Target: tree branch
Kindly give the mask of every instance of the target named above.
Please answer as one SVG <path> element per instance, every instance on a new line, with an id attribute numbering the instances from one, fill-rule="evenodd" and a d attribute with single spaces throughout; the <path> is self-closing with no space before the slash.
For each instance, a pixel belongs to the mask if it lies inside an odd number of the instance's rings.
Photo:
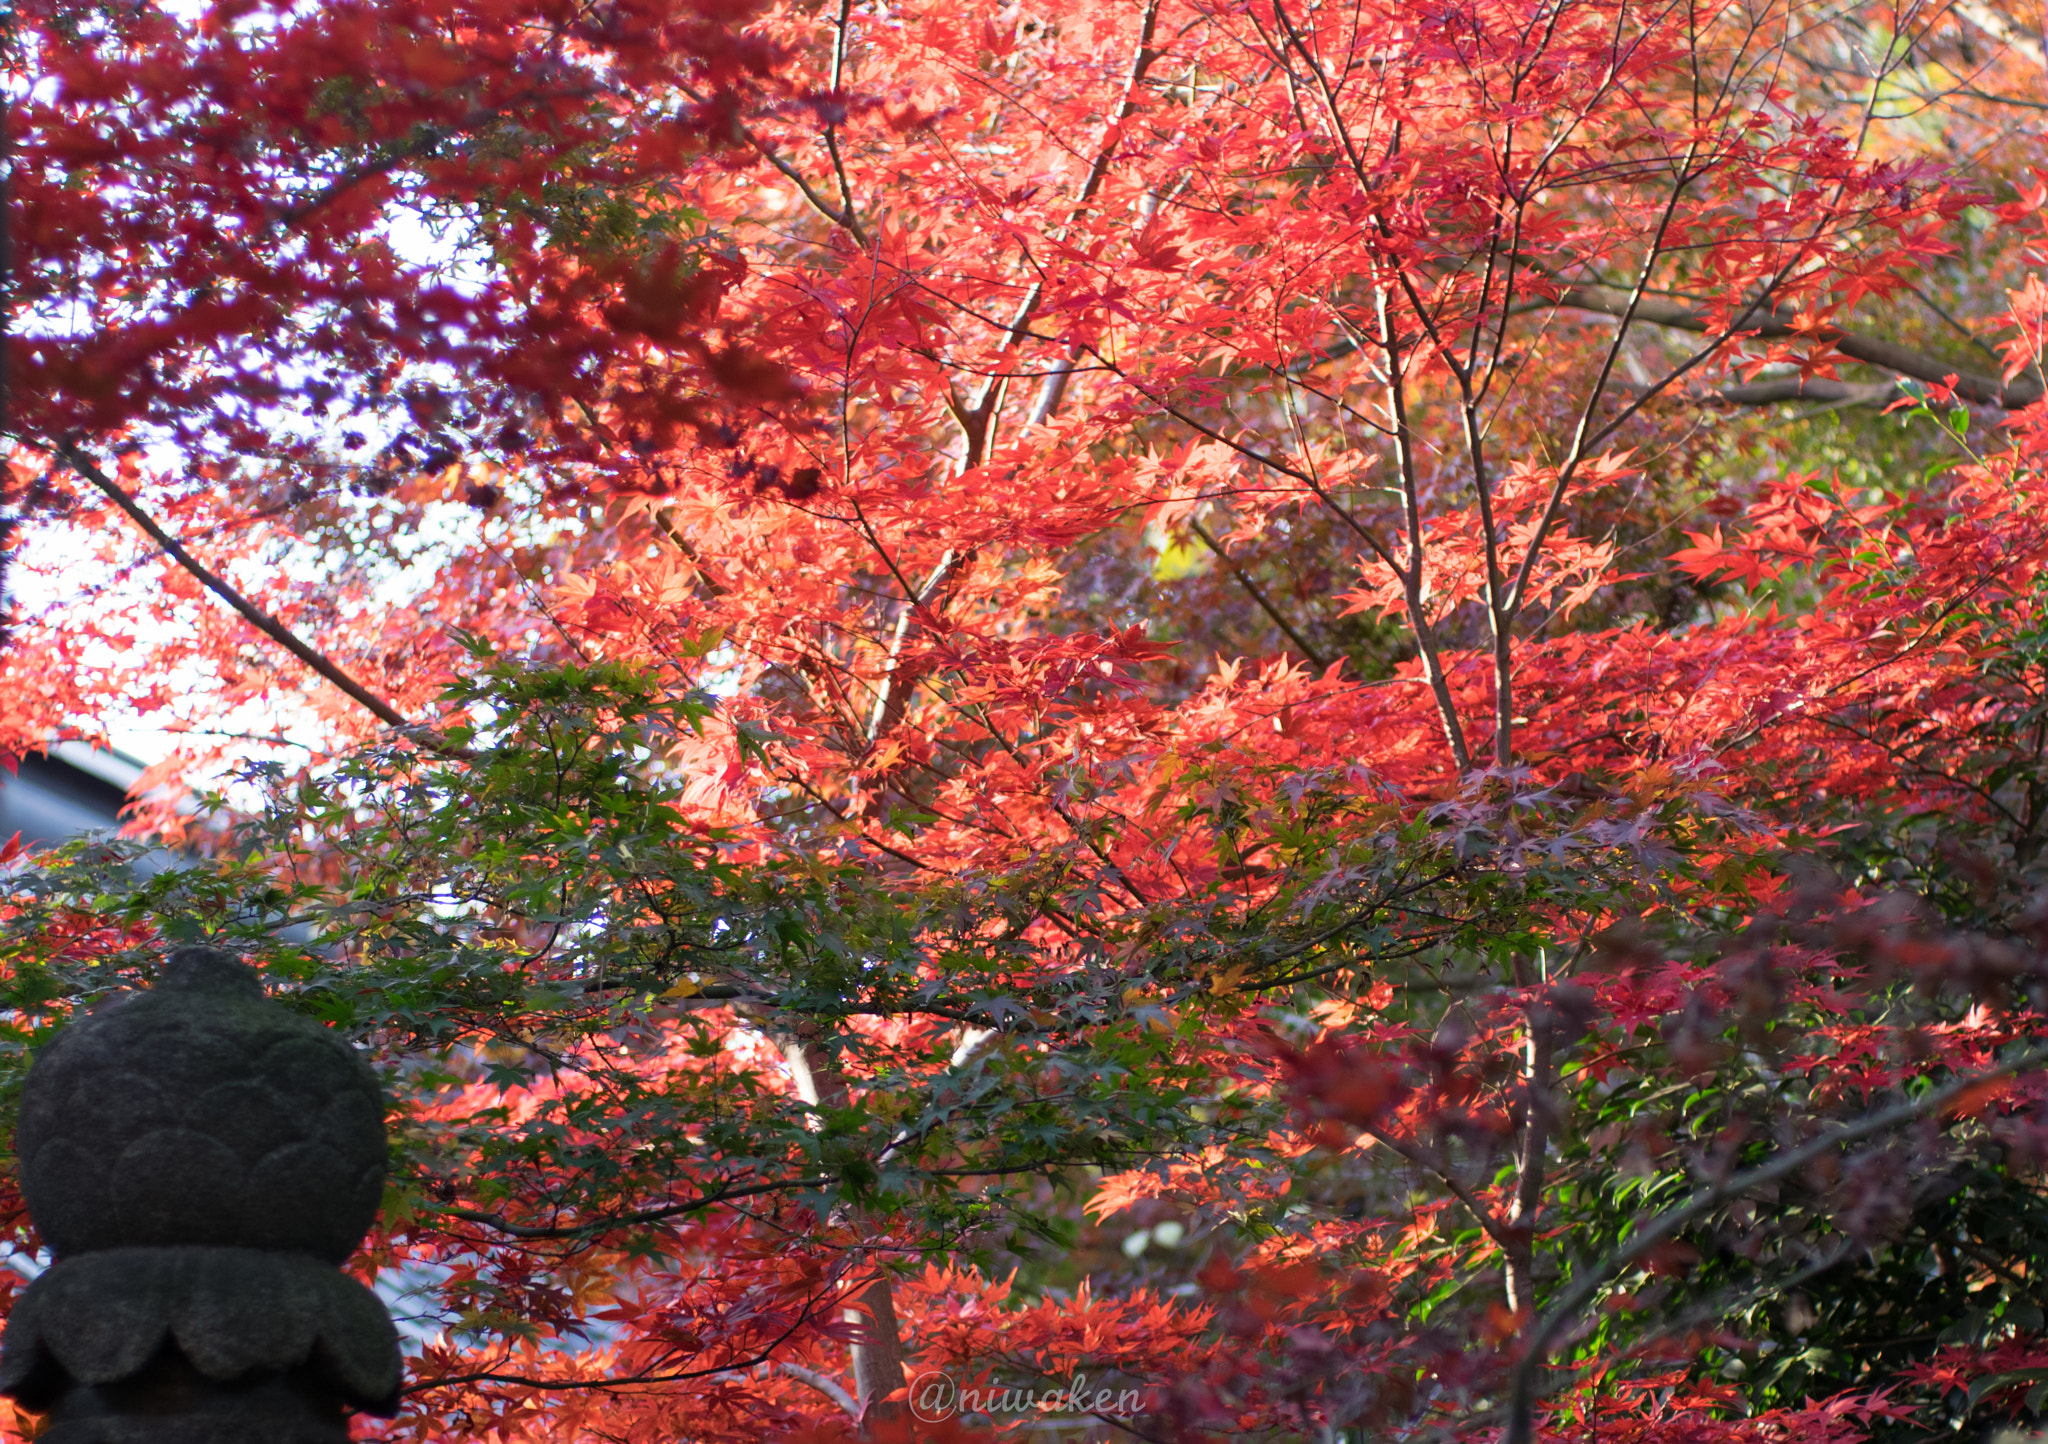
<path id="1" fill-rule="evenodd" d="M 428 730 L 411 722 L 286 627 L 197 560 L 100 467 L 69 442 L 59 442 L 54 451 L 77 474 L 110 499 L 177 564 L 223 600 L 254 627 L 280 645 L 317 674 L 389 726 L 436 751 L 467 759 L 473 754 L 439 743 Z"/>
<path id="2" fill-rule="evenodd" d="M 818 1372 L 791 1362 L 783 1361 L 776 1364 L 779 1371 L 819 1392 L 839 1407 L 851 1418 L 857 1420 L 860 1416 L 860 1408 L 856 1400 L 837 1382 Z"/>
<path id="3" fill-rule="evenodd" d="M 1553 1022 L 1548 1004 L 1538 1004 L 1528 1016 L 1525 1116 L 1521 1155 L 1516 1164 L 1519 1175 L 1509 1211 L 1507 1306 L 1513 1313 L 1533 1304 L 1534 1249 L 1533 1244 L 1534 1220 L 1541 1206 L 1552 1104 L 1549 1096 L 1553 1069 Z"/>
<path id="4" fill-rule="evenodd" d="M 841 198 L 841 212 L 846 228 L 865 249 L 868 245 L 867 236 L 858 219 L 858 212 L 838 142 L 836 121 L 830 121 L 825 128 L 825 143 Z M 834 33 L 829 86 L 837 106 L 847 57 L 847 34 L 852 0 L 840 0 Z"/>
<path id="5" fill-rule="evenodd" d="M 515 1239 L 534 1241 L 591 1238 L 609 1232 L 656 1223 L 730 1200 L 789 1190 L 823 1188 L 837 1180 L 829 1176 L 774 1181 L 715 1190 L 685 1201 L 579 1225 L 545 1227 L 514 1224 L 499 1214 L 454 1207 L 429 1207 L 422 1212 L 478 1224 Z"/>
<path id="6" fill-rule="evenodd" d="M 1420 505 L 1421 494 L 1412 444 L 1412 432 L 1406 405 L 1406 380 L 1400 338 L 1390 314 L 1384 285 L 1375 285 L 1376 314 L 1387 371 L 1385 386 L 1390 425 L 1387 431 L 1398 461 L 1408 544 L 1408 565 L 1396 565 L 1390 556 L 1382 556 L 1402 585 L 1406 614 L 1456 767 L 1461 775 L 1473 769 L 1472 757 L 1453 695 L 1437 649 L 1435 630 L 1426 610 L 1423 587 L 1425 537 Z"/>
<path id="7" fill-rule="evenodd" d="M 1209 533 L 1198 520 L 1190 519 L 1190 526 L 1195 535 L 1212 551 L 1265 614 L 1319 672 L 1325 670 L 1329 664 L 1323 657 L 1270 602 L 1255 582 L 1226 552 L 1220 542 Z"/>
<path id="8" fill-rule="evenodd" d="M 1534 1411 L 1537 1378 L 1556 1339 L 1586 1307 L 1606 1281 L 1723 1202 L 1787 1176 L 1839 1148 L 1888 1131 L 1936 1113 L 1976 1086 L 2048 1063 L 2048 1046 L 2026 1051 L 1992 1069 L 1954 1080 L 1925 1094 L 1823 1134 L 1769 1162 L 1695 1192 L 1690 1199 L 1644 1224 L 1628 1241 L 1575 1276 L 1568 1290 L 1532 1328 L 1512 1377 L 1509 1416 L 1501 1444 L 1535 1444 Z"/>
<path id="9" fill-rule="evenodd" d="M 863 250 L 872 249 L 869 237 L 850 205 L 845 211 L 835 210 L 796 168 L 736 117 L 731 124 L 736 138 L 755 149 L 769 164 L 793 183 L 807 202 L 826 220 L 845 230 Z M 678 86 L 682 93 L 699 106 L 707 105 L 707 98 L 689 86 Z"/>
<path id="10" fill-rule="evenodd" d="M 1421 1148 L 1410 1144 L 1374 1125 L 1366 1125 L 1363 1132 L 1437 1178 L 1467 1210 L 1482 1229 L 1506 1253 L 1510 1248 L 1514 1235 L 1502 1225 L 1491 1209 L 1455 1176 L 1447 1162 L 1433 1158 Z"/>
<path id="11" fill-rule="evenodd" d="M 1736 406 L 1762 406 L 1792 402 L 1808 402 L 1830 409 L 1847 406 L 1884 406 L 1907 395 L 1895 381 L 1861 384 L 1814 377 L 1790 376 L 1720 388 L 1710 394 L 1708 399 Z"/>
<path id="12" fill-rule="evenodd" d="M 902 653 L 916 624 L 916 616 L 961 569 L 965 558 L 949 547 L 925 582 L 904 602 L 898 614 L 889 650 L 887 669 L 881 682 L 867 730 L 866 743 L 871 750 L 900 721 L 908 702 L 911 689 L 907 681 L 898 677 Z"/>
<path id="13" fill-rule="evenodd" d="M 1162 52 L 1151 47 L 1156 34 L 1160 0 L 1147 0 L 1140 21 L 1135 54 L 1117 106 L 1105 123 L 1105 139 L 1098 147 L 1066 224 L 1054 233 L 1053 240 L 1062 240 L 1086 213 L 1106 179 L 1111 164 L 1121 145 L 1121 126 L 1135 114 L 1140 90 L 1149 69 Z M 969 465 L 977 465 L 986 451 L 988 426 L 1008 378 L 999 365 L 997 373 L 989 376 L 973 406 L 953 408 L 966 434 Z M 1056 410 L 1075 361 L 1071 350 L 1067 361 L 1056 364 L 1045 376 L 1027 425 L 1039 425 Z M 1045 285 L 1042 278 L 1027 290 L 1006 333 L 1001 352 L 1005 357 L 1023 345 L 1043 298 Z"/>
<path id="14" fill-rule="evenodd" d="M 1952 384 L 1959 399 L 2014 411 L 2041 400 L 2044 388 L 2038 380 L 2016 379 L 2011 383 L 1912 348 L 1850 333 L 1830 323 L 1806 331 L 1789 324 L 1780 312 L 1771 311 L 1741 329 L 1769 339 L 1803 338 L 1828 344 L 1843 357 L 1931 384 Z M 1687 302 L 1645 297 L 1634 308 L 1634 317 L 1661 326 L 1704 334 L 1712 330 L 1705 315 Z M 1610 286 L 1574 286 L 1564 289 L 1556 305 L 1618 317 L 1626 314 L 1630 303 L 1628 294 Z M 1720 394 L 1731 399 L 1750 388 L 1737 387 Z M 1767 400 L 1805 399 L 1795 395 L 1770 395 Z M 1834 400 L 1820 392 L 1809 392 L 1812 399 Z M 1764 403 L 1743 399 L 1744 405 Z"/>

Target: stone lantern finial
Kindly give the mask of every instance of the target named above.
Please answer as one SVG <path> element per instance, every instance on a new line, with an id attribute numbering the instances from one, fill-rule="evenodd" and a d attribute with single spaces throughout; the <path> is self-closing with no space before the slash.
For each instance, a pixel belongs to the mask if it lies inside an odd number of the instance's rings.
<path id="1" fill-rule="evenodd" d="M 56 1261 L 19 1297 L 0 1344 L 0 1391 L 50 1418 L 39 1439 L 56 1444 L 344 1444 L 347 1410 L 395 1414 L 402 1373 L 395 1329 L 377 1296 L 338 1269 L 375 1221 L 387 1165 L 382 1096 L 370 1065 L 339 1036 L 265 998 L 257 973 L 224 951 L 190 946 L 174 951 L 156 988 L 111 1000 L 60 1030 L 36 1058 L 23 1091 L 16 1146 L 23 1197 Z"/>

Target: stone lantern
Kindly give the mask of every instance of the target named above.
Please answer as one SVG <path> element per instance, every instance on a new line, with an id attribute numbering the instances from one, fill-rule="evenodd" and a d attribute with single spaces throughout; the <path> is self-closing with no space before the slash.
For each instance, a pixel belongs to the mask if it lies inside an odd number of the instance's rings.
<path id="1" fill-rule="evenodd" d="M 54 1444 L 343 1444 L 348 1411 L 395 1414 L 402 1375 L 396 1331 L 378 1297 L 336 1267 L 362 1242 L 378 1211 L 387 1162 L 382 1095 L 369 1064 L 337 1035 L 267 999 L 254 970 L 220 950 L 190 946 L 173 952 L 156 988 L 115 998 L 61 1029 L 35 1060 L 22 1095 L 16 1148 L 23 1197 L 55 1260 L 19 1297 L 0 1344 L 0 1392 L 49 1417 L 39 1439 Z"/>

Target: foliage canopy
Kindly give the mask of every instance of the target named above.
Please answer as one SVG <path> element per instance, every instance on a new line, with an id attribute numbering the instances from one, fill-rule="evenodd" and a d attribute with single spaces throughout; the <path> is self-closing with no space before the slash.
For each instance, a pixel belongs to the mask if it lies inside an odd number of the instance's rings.
<path id="1" fill-rule="evenodd" d="M 5 493 L 20 606 L 0 662 L 0 753 L 145 723 L 178 744 L 134 798 L 132 837 L 0 853 L 0 1053 L 8 1088 L 73 1009 L 151 976 L 166 942 L 208 937 L 248 951 L 282 996 L 374 1052 L 394 1100 L 395 1181 L 365 1266 L 412 1311 L 411 1400 L 391 1439 L 738 1440 L 1007 1432 L 1024 1417 L 914 1418 L 919 1376 L 1057 1389 L 1079 1374 L 1139 1392 L 1144 1417 L 1063 1421 L 1143 1436 L 1854 1441 L 2034 1416 L 2048 1399 L 2042 1272 L 2048 580 L 2042 181 L 2025 117 L 2048 103 L 2038 5 L 1596 0 L 1028 0 L 963 8 L 655 0 L 427 0 L 95 6 L 23 0 L 13 34 Z M 8 1190 L 14 1248 L 39 1247 Z"/>

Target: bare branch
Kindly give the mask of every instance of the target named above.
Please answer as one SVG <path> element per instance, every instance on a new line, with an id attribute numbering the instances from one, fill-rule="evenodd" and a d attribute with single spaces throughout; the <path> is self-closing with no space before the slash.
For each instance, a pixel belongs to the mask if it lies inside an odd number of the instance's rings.
<path id="1" fill-rule="evenodd" d="M 467 758 L 472 754 L 440 743 L 424 728 L 413 724 L 286 627 L 197 560 L 100 467 L 67 441 L 57 444 L 54 451 L 75 473 L 109 498 L 178 565 L 231 606 L 243 618 L 384 723 L 437 752 Z"/>
<path id="2" fill-rule="evenodd" d="M 826 1397 L 843 1410 L 849 1418 L 858 1419 L 861 1411 L 858 1403 L 844 1387 L 829 1377 L 803 1366 L 787 1361 L 781 1361 L 776 1365 L 780 1372 L 805 1384 Z"/>
<path id="3" fill-rule="evenodd" d="M 1907 395 L 1896 382 L 1859 384 L 1821 378 L 1790 376 L 1725 387 L 1709 393 L 1709 400 L 1737 406 L 1761 406 L 1792 402 L 1814 403 L 1825 409 L 1853 406 L 1884 406 Z"/>
<path id="4" fill-rule="evenodd" d="M 909 699 L 910 687 L 898 677 L 901 655 L 915 624 L 917 612 L 928 604 L 959 572 L 965 559 L 949 547 L 925 582 L 906 600 L 898 614 L 889 652 L 887 670 L 882 680 L 867 730 L 866 741 L 870 749 L 900 721 Z"/>
<path id="5" fill-rule="evenodd" d="M 1120 99 L 1105 127 L 1106 138 L 1099 146 L 1065 226 L 1054 232 L 1054 240 L 1063 239 L 1069 229 L 1085 215 L 1107 177 L 1112 162 L 1121 145 L 1121 126 L 1133 116 L 1147 72 L 1162 52 L 1154 48 L 1160 0 L 1147 0 L 1140 22 L 1135 54 Z M 988 420 L 1000 399 L 1007 376 L 1000 367 L 988 379 L 972 407 L 956 408 L 956 416 L 967 433 L 971 464 L 979 464 L 973 452 L 986 450 Z M 1045 375 L 1028 424 L 1039 424 L 1056 410 L 1075 362 L 1071 350 L 1069 359 L 1056 365 Z M 1044 295 L 1043 280 L 1033 284 L 1021 301 L 1002 348 L 1006 357 L 1032 335 L 1029 329 Z"/>
<path id="6" fill-rule="evenodd" d="M 868 236 L 850 205 L 843 211 L 834 208 L 793 165 L 743 123 L 735 119 L 731 124 L 736 138 L 754 148 L 769 164 L 793 183 L 808 203 L 826 220 L 846 230 L 863 250 L 871 248 Z M 688 86 L 679 86 L 682 93 L 699 105 L 706 104 L 706 98 Z"/>
<path id="7" fill-rule="evenodd" d="M 1257 584 L 1227 553 L 1221 543 L 1206 530 L 1199 521 L 1191 519 L 1190 526 L 1195 535 L 1211 550 L 1264 613 L 1318 671 L 1326 670 L 1329 663 L 1270 602 Z"/>
<path id="8" fill-rule="evenodd" d="M 1777 311 L 1762 313 L 1739 328 L 1769 339 L 1803 338 L 1826 343 L 1844 357 L 1931 384 L 1952 384 L 1959 398 L 1972 403 L 2015 411 L 2042 399 L 2043 387 L 2039 380 L 2017 379 L 2008 384 L 1997 377 L 1966 369 L 1943 358 L 1891 342 L 1853 334 L 1829 323 L 1803 331 Z M 1712 329 L 1704 313 L 1685 302 L 1647 297 L 1634 306 L 1634 317 L 1657 325 L 1704 334 Z M 1619 317 L 1627 313 L 1631 298 L 1616 287 L 1572 286 L 1563 291 L 1556 305 Z"/>
<path id="9" fill-rule="evenodd" d="M 712 1190 L 685 1201 L 606 1218 L 584 1224 L 557 1226 L 518 1225 L 498 1214 L 450 1206 L 424 1208 L 422 1212 L 478 1224 L 506 1236 L 531 1241 L 585 1239 L 620 1230 L 657 1223 L 734 1199 L 792 1190 L 824 1188 L 838 1180 L 831 1177 L 812 1177 L 768 1182 Z"/>

